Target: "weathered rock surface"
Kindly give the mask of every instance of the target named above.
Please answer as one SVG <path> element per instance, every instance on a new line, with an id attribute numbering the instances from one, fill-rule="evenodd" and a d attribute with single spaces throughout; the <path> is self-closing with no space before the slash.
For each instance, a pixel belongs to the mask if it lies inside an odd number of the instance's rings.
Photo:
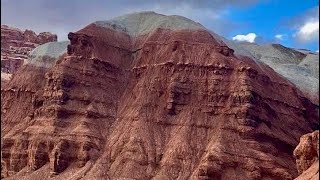
<path id="1" fill-rule="evenodd" d="M 18 68 L 21 67 L 25 60 L 28 58 L 29 52 L 39 45 L 49 42 L 57 41 L 57 36 L 48 32 L 42 32 L 37 35 L 34 31 L 28 30 L 22 31 L 16 28 L 9 27 L 5 25 L 1 25 L 1 72 L 9 73 L 11 74 L 17 71 Z"/>
<path id="2" fill-rule="evenodd" d="M 269 67 L 244 57 L 235 57 L 234 51 L 203 29 L 173 28 L 165 29 L 171 25 L 169 17 L 158 26 L 148 21 L 150 28 L 144 28 L 143 34 L 129 33 L 111 25 L 107 27 L 94 23 L 77 32 L 68 34 L 70 42 L 67 48 L 67 55 L 60 57 L 50 68 L 28 64 L 21 68 L 1 92 L 1 130 L 2 134 L 1 149 L 2 177 L 9 179 L 39 179 L 43 178 L 62 179 L 255 179 L 293 179 L 299 175 L 292 154 L 302 135 L 313 131 L 319 127 L 317 106 L 304 96 L 302 92 Z M 138 23 L 150 16 L 140 16 Z M 121 25 L 126 29 L 126 22 Z M 149 15 L 154 19 L 157 15 Z"/>
<path id="3" fill-rule="evenodd" d="M 6 83 L 11 79 L 12 74 L 1 72 L 1 87 L 5 87 Z"/>
<path id="4" fill-rule="evenodd" d="M 25 64 L 33 65 L 39 67 L 50 68 L 54 66 L 56 62 L 59 58 L 67 53 L 67 47 L 69 43 L 69 41 L 64 41 L 62 42 L 52 42 L 46 43 L 37 47 L 32 51 L 30 52 L 29 57 L 25 62 Z"/>
<path id="5" fill-rule="evenodd" d="M 266 64 L 272 68 L 278 73 L 290 81 L 315 103 L 319 105 L 319 55 L 318 53 L 305 50 L 295 49 L 285 47 L 279 44 L 274 44 L 260 45 L 252 43 L 242 42 L 237 44 L 251 53 L 254 58 L 258 61 Z"/>
<path id="6" fill-rule="evenodd" d="M 305 135 L 304 135 L 300 138 L 300 142 L 299 144 L 294 151 L 294 155 L 296 159 L 297 167 L 298 171 L 300 175 L 295 179 L 300 180 L 314 180 L 319 179 L 319 130 L 309 133 Z"/>

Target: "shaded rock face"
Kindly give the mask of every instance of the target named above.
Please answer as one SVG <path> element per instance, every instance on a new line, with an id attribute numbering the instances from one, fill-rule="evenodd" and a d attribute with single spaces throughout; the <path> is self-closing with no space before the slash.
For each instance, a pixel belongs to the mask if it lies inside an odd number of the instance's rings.
<path id="1" fill-rule="evenodd" d="M 319 130 L 304 135 L 300 138 L 300 142 L 294 151 L 294 155 L 296 159 L 297 167 L 298 171 L 300 175 L 297 179 L 306 179 L 304 180 L 311 179 L 319 179 Z"/>
<path id="2" fill-rule="evenodd" d="M 49 42 L 57 41 L 57 35 L 52 34 L 48 32 L 43 32 L 37 35 L 36 33 L 30 30 L 21 31 L 21 30 L 3 25 L 1 25 L 1 72 L 9 73 L 11 74 L 17 71 L 18 68 L 21 67 L 25 60 L 28 58 L 29 52 L 39 45 Z"/>
<path id="3" fill-rule="evenodd" d="M 46 178 L 52 172 L 56 179 L 71 178 L 67 173 L 72 172 L 72 178 L 92 179 L 119 179 L 123 178 L 144 179 L 294 179 L 298 174 L 292 154 L 300 136 L 317 128 L 319 124 L 317 106 L 313 104 L 297 89 L 267 66 L 257 64 L 249 58 L 238 58 L 233 54 L 233 50 L 220 43 L 206 30 L 174 30 L 158 28 L 148 34 L 134 37 L 122 32 L 92 24 L 77 32 L 70 34 L 67 55 L 59 59 L 52 68 L 35 67 L 31 65 L 23 66 L 1 92 L 2 130 L 2 177 L 22 178 L 20 172 L 24 172 L 23 177 L 29 179 L 37 178 L 37 173 Z M 37 81 L 24 75 L 30 73 L 37 73 Z"/>

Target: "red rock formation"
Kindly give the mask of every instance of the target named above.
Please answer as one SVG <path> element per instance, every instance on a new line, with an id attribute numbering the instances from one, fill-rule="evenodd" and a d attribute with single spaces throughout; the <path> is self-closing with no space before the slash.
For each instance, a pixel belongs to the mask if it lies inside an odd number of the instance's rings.
<path id="1" fill-rule="evenodd" d="M 300 180 L 315 180 L 319 179 L 319 130 L 304 135 L 300 138 L 300 142 L 299 144 L 294 151 L 294 155 L 296 159 L 297 167 L 298 171 L 300 175 L 295 179 Z"/>
<path id="2" fill-rule="evenodd" d="M 34 32 L 30 30 L 25 30 L 24 32 L 18 29 L 9 27 L 5 25 L 1 25 L 1 71 L 7 73 L 12 73 L 16 72 L 19 67 L 23 64 L 24 60 L 26 60 L 29 52 L 39 45 L 49 42 L 57 41 L 57 36 L 53 34 L 47 32 L 43 32 L 38 35 Z"/>
<path id="3" fill-rule="evenodd" d="M 254 63 L 251 59 L 234 57 L 232 49 L 218 42 L 205 30 L 184 30 L 174 31 L 163 29 L 158 29 L 149 34 L 134 38 L 124 33 L 96 26 L 92 24 L 77 32 L 69 34 L 68 56 L 60 59 L 52 69 L 34 69 L 30 66 L 21 69 L 1 92 L 2 130 L 2 177 L 20 178 L 22 171 L 24 177 L 28 179 L 48 177 L 51 171 L 59 179 L 69 178 L 98 179 L 113 179 L 122 178 L 145 179 L 292 179 L 298 175 L 292 155 L 300 136 L 317 128 L 319 124 L 317 106 L 302 96 L 301 92 L 268 67 Z M 38 75 L 39 82 L 24 76 L 32 71 Z"/>

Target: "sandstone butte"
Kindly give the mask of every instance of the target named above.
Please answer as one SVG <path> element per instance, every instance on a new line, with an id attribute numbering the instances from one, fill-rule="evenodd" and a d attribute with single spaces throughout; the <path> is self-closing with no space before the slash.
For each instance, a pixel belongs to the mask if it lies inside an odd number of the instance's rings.
<path id="1" fill-rule="evenodd" d="M 10 27 L 6 25 L 1 25 L 1 72 L 3 73 L 12 74 L 16 72 L 19 67 L 21 67 L 24 62 L 28 57 L 29 52 L 33 50 L 36 47 L 42 44 L 49 42 L 53 42 L 57 41 L 57 35 L 52 34 L 48 32 L 44 32 L 37 34 L 31 30 L 22 31 L 19 29 Z"/>
<path id="2" fill-rule="evenodd" d="M 123 16 L 111 21 L 93 23 L 76 32 L 68 34 L 70 42 L 64 55 L 56 60 L 52 67 L 44 67 L 28 63 L 20 68 L 6 86 L 1 88 L 1 177 L 7 179 L 102 179 L 155 179 L 163 180 L 168 179 L 267 180 L 292 180 L 302 174 L 317 160 L 309 156 L 306 163 L 303 159 L 312 141 L 308 140 L 293 153 L 301 136 L 319 128 L 319 117 L 318 102 L 314 102 L 285 78 L 263 63 L 259 64 L 249 57 L 238 55 L 224 43 L 198 24 L 180 16 L 165 16 L 150 12 L 145 12 Z"/>

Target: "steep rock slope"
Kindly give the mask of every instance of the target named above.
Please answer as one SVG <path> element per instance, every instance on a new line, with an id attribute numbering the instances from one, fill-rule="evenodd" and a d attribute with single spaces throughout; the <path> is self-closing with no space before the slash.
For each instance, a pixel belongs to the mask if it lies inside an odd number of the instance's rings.
<path id="1" fill-rule="evenodd" d="M 260 45 L 252 43 L 242 42 L 237 44 L 245 49 L 249 51 L 255 59 L 270 66 L 272 68 L 278 73 L 286 78 L 301 90 L 305 93 L 305 95 L 312 99 L 314 103 L 319 104 L 319 54 L 305 50 L 294 49 L 288 48 L 278 44 L 274 44 Z"/>
<path id="2" fill-rule="evenodd" d="M 57 36 L 48 32 L 43 32 L 38 34 L 38 35 L 34 32 L 30 30 L 21 31 L 20 29 L 10 27 L 5 25 L 1 25 L 1 72 L 7 73 L 11 74 L 17 71 L 17 70 L 24 62 L 28 57 L 29 52 L 39 45 L 49 42 L 57 41 Z"/>
<path id="3" fill-rule="evenodd" d="M 56 63 L 57 59 L 58 59 L 66 53 L 67 53 L 67 47 L 69 43 L 69 41 L 64 41 L 62 42 L 52 42 L 46 43 L 40 46 L 39 46 L 30 52 L 29 57 L 25 62 L 25 64 L 31 64 L 35 66 L 40 67 L 51 68 Z"/>
<path id="4" fill-rule="evenodd" d="M 306 56 L 299 64 L 299 66 L 305 67 L 310 70 L 312 75 L 317 78 L 319 79 L 319 54 L 317 53 L 312 52 L 308 51 L 301 51 L 306 54 Z"/>
<path id="5" fill-rule="evenodd" d="M 298 174 L 292 154 L 300 136 L 317 128 L 319 124 L 317 106 L 310 101 L 295 87 L 267 66 L 258 64 L 250 58 L 239 58 L 234 55 L 234 51 L 206 30 L 189 28 L 165 28 L 167 23 L 171 24 L 169 16 L 169 20 L 159 24 L 151 24 L 147 33 L 135 35 L 121 30 L 116 26 L 104 26 L 94 23 L 75 33 L 69 33 L 70 44 L 66 56 L 62 57 L 50 68 L 40 67 L 29 64 L 14 76 L 7 88 L 2 90 L 2 101 L 1 112 L 5 111 L 2 117 L 2 176 L 14 179 L 40 179 L 51 174 L 51 179 L 119 179 L 124 178 L 143 179 L 294 179 Z M 39 69 L 39 78 L 46 78 L 39 84 L 27 83 L 35 79 L 24 79 L 29 67 Z M 128 19 L 133 18 L 143 22 L 149 17 L 142 14 L 128 15 Z M 20 98 L 30 98 L 14 110 L 12 104 L 18 103 Z M 153 12 L 152 17 L 164 17 Z M 32 89 L 30 94 L 24 92 L 28 88 Z M 124 22 L 121 27 L 130 29 Z M 27 85 L 19 84 L 23 79 Z M 20 112 L 13 118 L 14 111 Z"/>
<path id="6" fill-rule="evenodd" d="M 298 180 L 314 180 L 319 179 L 319 130 L 304 135 L 300 138 L 300 142 L 299 144 L 294 151 L 294 155 L 296 159 L 297 164 L 297 168 L 299 172 L 300 176 L 295 179 Z"/>

